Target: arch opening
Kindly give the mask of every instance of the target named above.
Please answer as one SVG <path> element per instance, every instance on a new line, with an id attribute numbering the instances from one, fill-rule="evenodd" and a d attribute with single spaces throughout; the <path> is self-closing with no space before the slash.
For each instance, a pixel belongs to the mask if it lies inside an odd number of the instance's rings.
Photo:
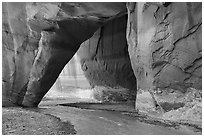
<path id="1" fill-rule="evenodd" d="M 89 101 L 112 102 L 122 102 L 131 101 L 135 102 L 136 94 L 136 79 L 133 72 L 128 52 L 128 46 L 126 40 L 126 35 L 127 15 L 125 15 L 114 19 L 108 22 L 103 26 L 97 30 L 91 38 L 82 43 L 79 49 L 73 57 L 69 62 L 64 68 L 53 86 L 45 96 L 45 99 L 52 98 L 75 97 L 83 99 L 89 99 Z"/>

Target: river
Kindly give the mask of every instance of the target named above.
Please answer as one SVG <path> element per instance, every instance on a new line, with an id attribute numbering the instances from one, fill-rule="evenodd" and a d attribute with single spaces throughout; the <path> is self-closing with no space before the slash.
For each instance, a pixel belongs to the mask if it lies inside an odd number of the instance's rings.
<path id="1" fill-rule="evenodd" d="M 62 103 L 66 103 L 65 102 L 69 103 L 73 101 L 64 100 L 60 102 L 61 101 L 42 101 L 40 105 L 39 106 L 39 110 L 41 113 L 50 114 L 55 116 L 59 118 L 64 122 L 69 121 L 73 124 L 75 129 L 79 135 L 183 135 L 196 134 L 200 134 L 186 128 L 182 128 L 176 129 L 171 127 L 167 127 L 158 125 L 150 124 L 143 122 L 139 121 L 137 117 L 122 114 L 122 112 L 116 111 L 97 110 L 95 109 L 84 109 L 66 106 L 62 106 L 58 104 Z"/>

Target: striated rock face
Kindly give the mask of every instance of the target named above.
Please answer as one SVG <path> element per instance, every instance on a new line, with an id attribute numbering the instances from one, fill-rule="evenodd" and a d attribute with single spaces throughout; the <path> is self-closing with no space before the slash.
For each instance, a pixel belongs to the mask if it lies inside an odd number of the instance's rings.
<path id="1" fill-rule="evenodd" d="M 117 87 L 117 91 L 119 87 L 129 89 L 125 93 L 123 88 L 118 94 L 123 94 L 131 98 L 131 99 L 135 99 L 136 91 L 136 79 L 132 69 L 128 53 L 128 46 L 126 40 L 126 35 L 127 15 L 125 15 L 108 22 L 102 27 L 94 34 L 92 38 L 83 43 L 79 50 L 77 54 L 81 59 L 82 69 L 86 77 L 89 81 L 92 86 Z M 116 91 L 113 90 L 102 88 L 104 90 L 100 92 L 109 92 L 104 96 L 116 96 L 117 92 L 113 92 L 111 95 L 111 91 Z M 101 89 L 100 87 L 96 89 Z M 118 99 L 113 99 L 116 100 Z"/>
<path id="2" fill-rule="evenodd" d="M 37 106 L 42 98 L 53 84 L 63 68 L 72 57 L 78 49 L 81 43 L 90 38 L 97 29 L 113 17 L 118 15 L 126 13 L 125 3 L 3 3 L 3 27 L 2 31 L 3 37 L 3 106 L 8 106 L 16 104 L 26 106 Z"/>
<path id="3" fill-rule="evenodd" d="M 128 3 L 127 5 L 129 18 L 128 19 L 127 35 L 127 39 L 129 46 L 129 52 L 131 61 L 135 76 L 136 76 L 138 89 L 153 89 L 158 88 L 162 89 L 166 88 L 170 88 L 178 90 L 185 92 L 188 87 L 193 87 L 198 89 L 202 89 L 202 40 L 201 36 L 202 32 L 202 3 L 186 3 Z"/>

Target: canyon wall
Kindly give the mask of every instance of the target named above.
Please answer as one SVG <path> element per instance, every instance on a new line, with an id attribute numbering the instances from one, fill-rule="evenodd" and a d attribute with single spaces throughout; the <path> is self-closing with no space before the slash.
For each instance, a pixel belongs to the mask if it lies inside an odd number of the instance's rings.
<path id="1" fill-rule="evenodd" d="M 59 91 L 68 92 L 73 89 L 73 85 L 76 89 L 78 87 L 82 88 L 86 87 L 87 88 L 93 88 L 90 90 L 92 93 L 94 98 L 100 101 L 106 102 L 117 101 L 125 101 L 130 100 L 135 101 L 136 95 L 136 79 L 132 69 L 128 52 L 128 47 L 126 37 L 127 15 L 123 15 L 108 22 L 103 26 L 96 31 L 92 37 L 83 43 L 81 45 L 79 49 L 74 56 L 64 68 L 57 81 L 55 87 L 58 87 Z M 52 89 L 48 92 L 57 91 Z"/>
<path id="2" fill-rule="evenodd" d="M 2 31 L 3 41 L 3 79 L 2 77 L 3 85 L 3 89 L 2 93 L 3 97 L 3 106 L 21 105 L 31 107 L 37 106 L 43 97 L 54 83 L 63 68 L 73 56 L 83 42 L 91 37 L 98 28 L 104 25 L 105 22 L 118 15 L 125 14 L 126 12 L 126 8 L 125 3 L 38 3 L 35 2 L 31 3 L 3 3 L 3 9 L 2 13 L 3 25 Z"/>
<path id="3" fill-rule="evenodd" d="M 174 89 L 185 93 L 187 88 L 192 87 L 198 89 L 202 89 L 202 3 L 188 3 L 184 2 L 180 3 L 162 2 L 114 3 L 40 3 L 32 2 L 34 3 L 3 3 L 2 11 L 2 86 L 3 106 L 10 106 L 19 105 L 31 107 L 36 107 L 44 96 L 54 83 L 64 67 L 77 51 L 85 76 L 93 87 L 101 86 L 114 88 L 118 91 L 124 88 L 129 90 L 122 91 L 119 93 L 127 93 L 131 98 L 135 99 L 136 91 L 142 89 L 146 90 L 167 89 Z"/>
<path id="4" fill-rule="evenodd" d="M 175 3 L 141 3 L 127 3 L 128 14 L 127 39 L 129 46 L 129 52 L 133 70 L 135 75 L 137 79 L 137 83 L 138 89 L 154 90 L 158 88 L 163 89 L 173 89 L 185 92 L 188 87 L 193 87 L 197 89 L 202 89 L 202 3 L 188 3 L 184 2 L 180 3 L 175 2 Z"/>
<path id="5" fill-rule="evenodd" d="M 103 86 L 104 88 L 97 88 L 97 90 L 102 90 L 109 93 L 103 98 L 109 98 L 106 96 L 116 96 L 120 93 L 124 100 L 128 99 L 135 100 L 136 94 L 136 79 L 132 69 L 128 52 L 128 47 L 126 39 L 127 14 L 122 16 L 117 18 L 110 21 L 102 27 L 96 31 L 94 35 L 88 40 L 83 43 L 80 48 L 77 54 L 81 60 L 82 69 L 86 77 L 89 81 L 92 87 Z M 118 90 L 110 89 L 110 88 L 115 88 Z M 106 87 L 111 87 L 107 88 Z"/>

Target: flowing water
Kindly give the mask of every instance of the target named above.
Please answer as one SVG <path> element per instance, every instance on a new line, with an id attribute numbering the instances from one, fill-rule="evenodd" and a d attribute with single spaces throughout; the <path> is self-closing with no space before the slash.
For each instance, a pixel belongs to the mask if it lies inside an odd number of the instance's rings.
<path id="1" fill-rule="evenodd" d="M 45 101 L 41 102 L 39 109 L 41 113 L 50 114 L 60 118 L 63 122 L 69 121 L 73 124 L 75 129 L 77 132 L 77 134 L 84 135 L 158 135 L 176 135 L 196 134 L 200 134 L 186 128 L 181 128 L 177 129 L 170 127 L 166 127 L 158 125 L 149 124 L 142 122 L 139 121 L 137 117 L 122 114 L 122 112 L 114 111 L 99 110 L 93 109 L 82 109 L 73 107 L 57 105 L 60 103 L 70 103 L 76 101 L 76 99 L 69 99 L 67 100 L 63 100 L 59 101 L 56 100 L 47 102 Z"/>

